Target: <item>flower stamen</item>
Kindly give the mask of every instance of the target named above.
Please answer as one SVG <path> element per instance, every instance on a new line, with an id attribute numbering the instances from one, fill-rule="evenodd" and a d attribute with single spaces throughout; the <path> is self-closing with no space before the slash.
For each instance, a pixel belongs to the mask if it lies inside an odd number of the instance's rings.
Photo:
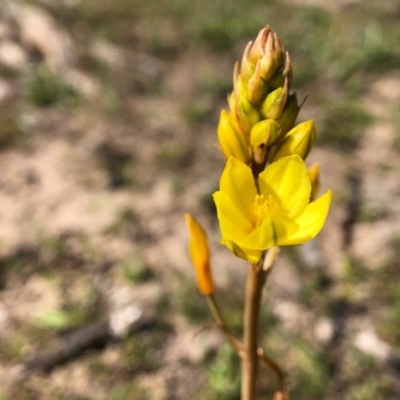
<path id="1" fill-rule="evenodd" d="M 278 204 L 274 198 L 271 194 L 265 196 L 262 194 L 260 195 L 256 194 L 255 201 L 253 205 L 253 211 L 257 219 L 257 226 L 259 226 L 264 218 L 268 215 L 275 213 L 278 208 Z"/>

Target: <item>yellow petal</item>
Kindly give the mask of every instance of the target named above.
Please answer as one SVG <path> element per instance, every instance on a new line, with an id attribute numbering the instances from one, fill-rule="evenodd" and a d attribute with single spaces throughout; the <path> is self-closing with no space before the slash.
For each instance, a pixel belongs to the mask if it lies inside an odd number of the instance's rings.
<path id="1" fill-rule="evenodd" d="M 253 226 L 243 213 L 236 206 L 229 195 L 225 192 L 220 191 L 213 194 L 213 196 L 217 209 L 218 218 L 221 231 L 222 240 L 230 240 L 236 242 L 241 242 L 253 230 Z"/>
<path id="2" fill-rule="evenodd" d="M 256 264 L 260 259 L 262 254 L 262 250 L 258 250 L 248 249 L 245 248 L 240 246 L 234 242 L 229 240 L 222 240 L 221 243 L 225 245 L 234 255 L 238 257 L 248 261 L 253 264 Z"/>
<path id="3" fill-rule="evenodd" d="M 311 201 L 314 201 L 318 193 L 320 184 L 319 172 L 320 170 L 320 164 L 318 163 L 313 163 L 308 169 L 309 174 L 312 187 L 310 198 Z"/>
<path id="4" fill-rule="evenodd" d="M 285 240 L 280 243 L 282 245 L 295 245 L 303 243 L 315 237 L 320 231 L 325 223 L 332 197 L 332 193 L 329 189 L 326 193 L 317 200 L 309 204 L 301 215 L 299 215 L 294 221 L 300 226 L 297 232 L 291 235 Z"/>
<path id="5" fill-rule="evenodd" d="M 257 192 L 253 176 L 250 168 L 240 161 L 232 157 L 228 159 L 225 169 L 222 174 L 220 182 L 220 191 L 228 194 L 236 210 L 236 214 L 239 211 L 241 215 L 245 216 L 249 223 L 255 226 L 256 222 L 256 218 L 253 212 L 253 206 Z M 231 214 L 230 217 L 233 220 L 237 219 L 235 214 Z"/>
<path id="6" fill-rule="evenodd" d="M 209 252 L 207 236 L 204 230 L 201 226 L 190 214 L 186 213 L 185 218 L 190 237 L 189 246 L 189 253 L 196 272 L 197 283 L 199 291 L 204 295 L 209 295 L 213 293 L 214 289 L 213 281 L 209 261 Z"/>
<path id="7" fill-rule="evenodd" d="M 297 155 L 293 155 L 281 159 L 269 165 L 259 176 L 260 190 L 262 194 L 268 195 L 272 192 L 280 201 L 281 206 L 286 210 L 288 218 L 292 219 L 297 217 L 306 207 L 310 199 L 311 186 L 310 179 L 307 169 L 303 160 Z"/>
<path id="8" fill-rule="evenodd" d="M 297 223 L 277 215 L 273 216 L 268 216 L 264 218 L 260 226 L 256 229 L 248 236 L 246 238 L 242 244 L 245 248 L 252 249 L 266 250 L 281 244 L 281 242 L 286 240 L 287 237 L 295 233 L 299 227 Z"/>

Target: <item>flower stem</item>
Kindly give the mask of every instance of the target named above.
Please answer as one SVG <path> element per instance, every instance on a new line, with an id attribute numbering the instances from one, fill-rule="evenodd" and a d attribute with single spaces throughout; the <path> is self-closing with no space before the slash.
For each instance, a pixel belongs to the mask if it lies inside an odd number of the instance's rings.
<path id="1" fill-rule="evenodd" d="M 258 370 L 258 356 L 257 352 L 258 346 L 259 320 L 260 305 L 263 286 L 264 286 L 266 274 L 262 267 L 262 263 L 250 264 L 246 287 L 244 321 L 244 328 L 243 342 L 245 353 L 242 359 L 241 399 L 242 400 L 255 400 L 256 392 L 256 385 Z"/>
<path id="2" fill-rule="evenodd" d="M 244 352 L 242 343 L 237 339 L 235 337 L 231 332 L 226 324 L 218 305 L 213 295 L 207 296 L 207 302 L 210 309 L 219 327 L 224 334 L 229 344 L 232 348 L 239 356 L 239 357 L 243 357 Z"/>

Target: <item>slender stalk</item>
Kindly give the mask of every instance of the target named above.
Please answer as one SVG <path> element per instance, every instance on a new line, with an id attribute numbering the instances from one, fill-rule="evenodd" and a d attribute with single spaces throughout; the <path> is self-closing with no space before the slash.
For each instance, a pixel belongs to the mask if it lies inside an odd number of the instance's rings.
<path id="1" fill-rule="evenodd" d="M 280 397 L 276 397 L 279 399 L 283 400 L 287 400 L 289 399 L 289 395 L 285 382 L 285 377 L 283 372 L 277 363 L 269 358 L 264 352 L 261 348 L 258 348 L 258 354 L 261 364 L 271 369 L 275 374 L 277 378 L 279 387 L 279 392 L 278 392 Z M 275 400 L 275 396 L 274 399 Z"/>
<path id="2" fill-rule="evenodd" d="M 243 343 L 245 351 L 244 357 L 242 357 L 241 395 L 241 400 L 254 400 L 256 393 L 256 385 L 258 370 L 258 356 L 257 352 L 258 346 L 259 318 L 260 306 L 262 291 L 265 281 L 265 272 L 262 267 L 262 263 L 254 264 L 250 264 L 246 286 L 244 320 L 244 328 Z"/>
<path id="3" fill-rule="evenodd" d="M 229 344 L 236 353 L 242 358 L 244 355 L 244 351 L 242 343 L 232 334 L 226 323 L 224 319 L 217 303 L 212 293 L 211 295 L 207 296 L 207 302 L 210 309 L 219 327 L 223 332 Z"/>

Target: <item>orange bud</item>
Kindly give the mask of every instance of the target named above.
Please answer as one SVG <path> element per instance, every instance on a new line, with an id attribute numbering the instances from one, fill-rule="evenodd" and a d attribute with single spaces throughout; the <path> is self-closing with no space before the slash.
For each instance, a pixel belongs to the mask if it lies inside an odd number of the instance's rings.
<path id="1" fill-rule="evenodd" d="M 199 290 L 203 295 L 208 296 L 212 294 L 214 290 L 212 275 L 210 270 L 208 241 L 206 233 L 202 227 L 188 212 L 184 214 L 190 239 L 189 244 L 189 253 L 196 272 L 197 284 Z"/>

